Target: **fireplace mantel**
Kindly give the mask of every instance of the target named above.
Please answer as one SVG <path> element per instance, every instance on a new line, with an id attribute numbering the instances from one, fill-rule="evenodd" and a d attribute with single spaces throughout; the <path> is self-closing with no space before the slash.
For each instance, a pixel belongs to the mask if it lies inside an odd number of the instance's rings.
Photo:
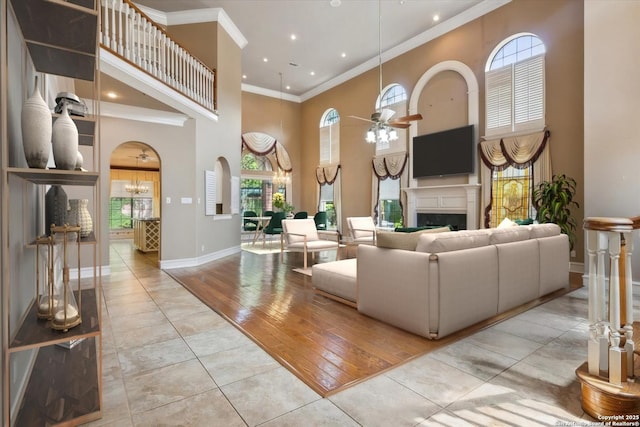
<path id="1" fill-rule="evenodd" d="M 479 205 L 481 184 L 459 184 L 455 185 L 447 185 L 420 187 L 411 187 L 401 189 L 406 192 L 408 204 L 407 209 L 407 214 L 408 226 L 413 227 L 417 225 L 417 213 L 465 213 L 467 220 L 467 229 L 477 229 L 479 226 Z"/>

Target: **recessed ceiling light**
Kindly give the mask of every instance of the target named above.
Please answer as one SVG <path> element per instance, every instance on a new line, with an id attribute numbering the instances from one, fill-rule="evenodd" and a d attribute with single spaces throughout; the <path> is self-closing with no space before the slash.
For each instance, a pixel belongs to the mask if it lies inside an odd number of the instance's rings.
<path id="1" fill-rule="evenodd" d="M 297 38 L 298 37 L 294 34 L 291 34 L 290 39 L 292 40 L 296 40 Z"/>
<path id="2" fill-rule="evenodd" d="M 344 51 L 341 55 L 342 58 L 345 58 L 347 56 L 345 52 Z"/>
<path id="3" fill-rule="evenodd" d="M 341 4 L 341 0 L 330 0 L 330 5 L 333 7 L 339 7 Z"/>
<path id="4" fill-rule="evenodd" d="M 264 57 L 263 60 L 263 62 L 268 62 L 268 58 Z"/>
<path id="5" fill-rule="evenodd" d="M 315 74 L 314 70 L 313 72 L 312 70 L 310 73 L 311 76 L 314 76 Z"/>
<path id="6" fill-rule="evenodd" d="M 108 98 L 114 99 L 118 97 L 118 96 L 115 92 L 109 91 L 111 92 L 107 92 L 107 94 L 106 94 Z"/>
<path id="7" fill-rule="evenodd" d="M 439 15 L 438 16 L 437 14 L 433 16 L 433 21 L 435 22 L 439 21 L 440 18 Z"/>

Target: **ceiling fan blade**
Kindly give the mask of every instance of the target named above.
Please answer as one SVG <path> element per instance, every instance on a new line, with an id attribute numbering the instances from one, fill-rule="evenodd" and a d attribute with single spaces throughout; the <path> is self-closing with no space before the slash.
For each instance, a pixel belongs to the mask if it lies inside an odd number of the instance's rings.
<path id="1" fill-rule="evenodd" d="M 410 123 L 406 123 L 394 121 L 387 123 L 388 126 L 393 128 L 406 129 L 406 128 L 410 127 Z"/>
<path id="2" fill-rule="evenodd" d="M 375 123 L 375 122 L 369 119 L 364 118 L 356 116 L 349 116 L 347 117 L 352 118 L 364 121 L 371 123 Z"/>
<path id="3" fill-rule="evenodd" d="M 420 120 L 422 120 L 422 115 L 418 113 L 418 114 L 409 115 L 397 118 L 392 122 L 396 123 L 407 123 L 411 121 Z"/>

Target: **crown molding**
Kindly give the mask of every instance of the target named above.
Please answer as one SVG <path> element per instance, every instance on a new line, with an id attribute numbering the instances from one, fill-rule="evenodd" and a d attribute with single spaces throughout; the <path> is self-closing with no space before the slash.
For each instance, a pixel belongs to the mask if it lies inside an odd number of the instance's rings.
<path id="1" fill-rule="evenodd" d="M 484 0 L 484 1 L 463 12 L 416 36 L 386 51 L 382 52 L 381 57 L 383 63 L 391 60 L 455 29 L 490 12 L 511 2 L 513 0 Z M 377 56 L 336 77 L 308 91 L 300 96 L 301 101 L 305 101 L 339 85 L 357 76 L 378 66 L 379 61 Z"/>
<path id="2" fill-rule="evenodd" d="M 241 89 L 242 91 L 256 94 L 285 100 L 297 103 L 303 102 L 299 96 L 294 95 L 260 87 L 246 84 L 242 84 Z"/>
<path id="3" fill-rule="evenodd" d="M 209 22 L 218 22 L 240 48 L 241 50 L 246 46 L 248 42 L 237 27 L 223 9 L 219 8 L 208 8 L 170 12 L 164 12 L 143 6 L 135 5 L 156 23 L 166 26 L 191 24 Z"/>

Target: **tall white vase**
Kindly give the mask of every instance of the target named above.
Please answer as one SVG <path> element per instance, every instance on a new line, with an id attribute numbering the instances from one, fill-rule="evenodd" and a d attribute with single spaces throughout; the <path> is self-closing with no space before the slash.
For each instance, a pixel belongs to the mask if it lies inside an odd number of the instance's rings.
<path id="1" fill-rule="evenodd" d="M 78 152 L 78 131 L 76 125 L 70 117 L 68 113 L 66 103 L 61 114 L 54 122 L 52 135 L 53 153 L 55 164 L 57 169 L 72 170 L 76 167 Z"/>
<path id="2" fill-rule="evenodd" d="M 36 168 L 45 169 L 48 162 L 51 150 L 52 128 L 52 121 L 51 112 L 42 97 L 39 90 L 36 77 L 35 82 L 35 86 L 31 97 L 26 100 L 21 111 L 21 123 L 24 153 L 27 163 L 30 168 Z"/>

